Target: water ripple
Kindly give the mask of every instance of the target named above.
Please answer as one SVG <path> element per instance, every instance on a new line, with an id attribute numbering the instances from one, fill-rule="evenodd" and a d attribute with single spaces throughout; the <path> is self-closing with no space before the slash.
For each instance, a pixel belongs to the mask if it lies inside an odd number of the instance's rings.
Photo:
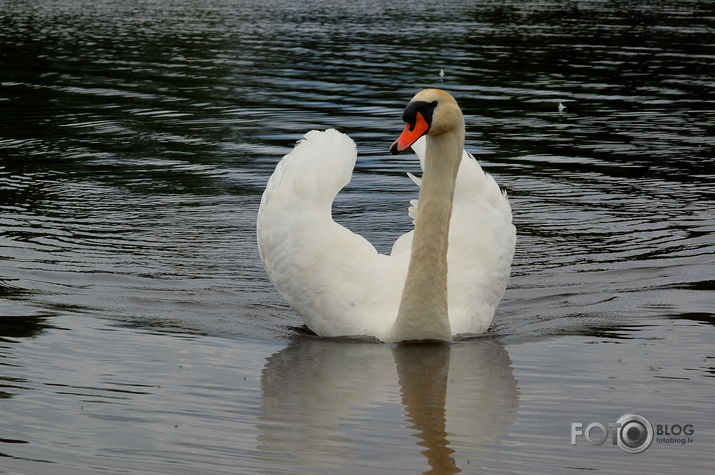
<path id="1" fill-rule="evenodd" d="M 281 300 L 262 271 L 255 244 L 255 218 L 261 192 L 278 159 L 309 129 L 337 127 L 357 140 L 360 152 L 354 179 L 335 203 L 337 220 L 367 237 L 383 252 L 411 225 L 405 209 L 418 192 L 404 174 L 417 171 L 414 158 L 389 156 L 388 146 L 401 127 L 400 114 L 406 100 L 420 87 L 439 86 L 454 92 L 466 114 L 468 147 L 509 193 L 519 237 L 512 282 L 495 322 L 494 334 L 516 336 L 610 325 L 640 314 L 646 321 L 677 301 L 687 315 L 704 315 L 712 309 L 699 288 L 710 280 L 715 246 L 713 175 L 715 105 L 711 32 L 714 18 L 711 2 L 502 2 L 412 2 L 407 17 L 400 6 L 369 0 L 354 2 L 250 2 L 238 9 L 230 2 L 151 1 L 136 3 L 78 0 L 65 2 L 38 2 L 31 9 L 10 1 L 0 13 L 0 105 L 0 261 L 9 315 L 75 312 L 149 329 L 273 340 L 291 333 L 300 320 Z"/>

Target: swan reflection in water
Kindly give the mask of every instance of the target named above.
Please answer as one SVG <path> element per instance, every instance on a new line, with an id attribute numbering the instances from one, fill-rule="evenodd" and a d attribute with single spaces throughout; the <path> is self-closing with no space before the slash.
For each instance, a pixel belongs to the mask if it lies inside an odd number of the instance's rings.
<path id="1" fill-rule="evenodd" d="M 259 424 L 258 448 L 264 455 L 262 462 L 282 460 L 299 469 L 331 469 L 357 467 L 367 470 L 399 469 L 412 471 L 426 468 L 437 473 L 454 473 L 466 468 L 472 471 L 499 455 L 499 447 L 514 419 L 518 406 L 518 390 L 507 351 L 498 341 L 482 338 L 450 344 L 430 343 L 390 345 L 304 338 L 295 340 L 282 350 L 269 357 L 262 374 L 263 412 Z M 406 437 L 421 447 L 405 442 Z M 424 457 L 415 457 L 419 451 Z"/>

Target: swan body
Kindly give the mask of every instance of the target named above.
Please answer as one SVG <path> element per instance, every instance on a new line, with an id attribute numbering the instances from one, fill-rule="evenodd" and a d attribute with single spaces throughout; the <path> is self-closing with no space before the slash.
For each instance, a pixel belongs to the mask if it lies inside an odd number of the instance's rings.
<path id="1" fill-rule="evenodd" d="M 440 102 L 425 135 L 411 145 L 418 156 L 424 173 L 422 179 L 410 176 L 421 189 L 419 200 L 412 201 L 409 213 L 415 220 L 415 229 L 404 234 L 396 240 L 389 255 L 379 254 L 371 243 L 333 220 L 331 210 L 334 197 L 350 180 L 357 156 L 356 144 L 347 136 L 335 130 L 311 131 L 278 164 L 263 193 L 257 220 L 258 250 L 269 277 L 290 306 L 300 314 L 309 328 L 321 336 L 372 336 L 384 342 L 427 339 L 450 340 L 456 334 L 478 334 L 487 330 L 507 285 L 516 238 L 508 199 L 490 175 L 484 173 L 476 160 L 463 150 L 464 124 L 441 130 L 448 121 L 452 97 L 440 90 L 425 90 L 412 99 L 421 105 L 420 94 L 429 98 L 436 94 Z M 408 133 L 409 125 L 396 144 Z"/>

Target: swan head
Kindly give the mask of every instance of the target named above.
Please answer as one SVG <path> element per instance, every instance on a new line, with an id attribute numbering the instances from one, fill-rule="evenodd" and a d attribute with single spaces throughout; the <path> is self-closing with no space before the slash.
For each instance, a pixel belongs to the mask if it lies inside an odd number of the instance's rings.
<path id="1" fill-rule="evenodd" d="M 463 115 L 456 100 L 448 92 L 438 89 L 425 89 L 416 94 L 408 104 L 403 113 L 403 120 L 406 124 L 401 136 L 391 145 L 390 150 L 391 154 L 397 154 L 408 148 L 422 136 L 437 136 L 455 130 L 464 130 L 464 120 Z"/>

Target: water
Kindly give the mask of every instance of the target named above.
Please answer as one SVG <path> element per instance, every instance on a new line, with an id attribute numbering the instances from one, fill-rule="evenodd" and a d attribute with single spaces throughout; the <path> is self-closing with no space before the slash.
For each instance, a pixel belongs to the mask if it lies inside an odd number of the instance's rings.
<path id="1" fill-rule="evenodd" d="M 333 472 L 568 472 L 579 468 L 604 471 L 707 472 L 712 468 L 715 433 L 713 329 L 715 225 L 713 178 L 715 103 L 715 3 L 704 1 L 409 2 L 403 5 L 378 2 L 268 1 L 24 2 L 0 0 L 0 409 L 0 471 L 39 473 L 74 473 L 128 470 L 139 473 Z M 404 346 L 322 339 L 309 335 L 267 280 L 255 250 L 255 217 L 262 190 L 276 162 L 307 129 L 337 127 L 358 141 L 359 155 L 353 181 L 338 198 L 335 219 L 370 239 L 383 252 L 411 224 L 405 209 L 416 191 L 404 174 L 418 168 L 413 156 L 389 156 L 388 147 L 401 130 L 400 111 L 418 89 L 430 86 L 444 87 L 457 97 L 466 115 L 468 147 L 510 195 L 519 237 L 510 284 L 488 336 L 447 345 Z M 655 443 L 642 454 L 630 455 L 611 445 L 570 444 L 571 423 L 613 422 L 628 411 L 645 415 L 654 424 L 694 424 L 693 444 Z"/>

